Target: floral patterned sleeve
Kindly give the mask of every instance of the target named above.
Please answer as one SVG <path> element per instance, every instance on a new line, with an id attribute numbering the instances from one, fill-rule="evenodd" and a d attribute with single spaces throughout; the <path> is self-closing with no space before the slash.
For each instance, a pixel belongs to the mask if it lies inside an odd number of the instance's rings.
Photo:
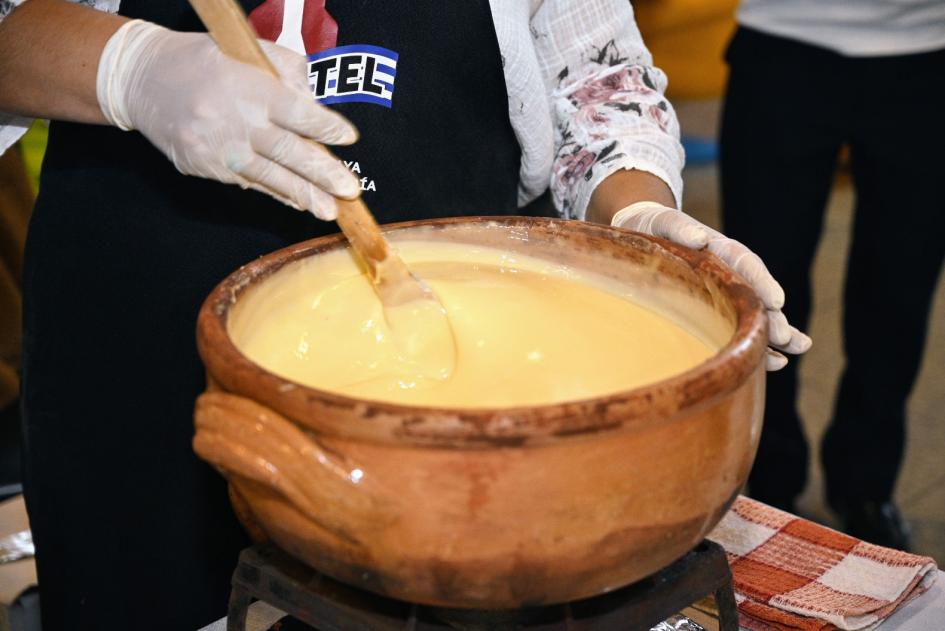
<path id="1" fill-rule="evenodd" d="M 550 96 L 555 149 L 551 180 L 551 189 L 555 204 L 564 217 L 583 219 L 592 193 L 598 184 L 610 174 L 621 169 L 636 169 L 650 172 L 665 181 L 674 194 L 677 204 L 681 202 L 684 155 L 679 139 L 679 126 L 673 108 L 663 95 L 668 82 L 664 73 L 652 65 L 652 56 L 643 44 L 629 0 L 544 0 L 531 17 L 531 30 L 547 92 Z"/>

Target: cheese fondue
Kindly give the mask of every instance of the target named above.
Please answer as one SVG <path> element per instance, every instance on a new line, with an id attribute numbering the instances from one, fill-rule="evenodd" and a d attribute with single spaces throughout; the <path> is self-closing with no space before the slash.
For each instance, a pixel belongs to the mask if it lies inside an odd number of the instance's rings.
<path id="1" fill-rule="evenodd" d="M 432 378 L 400 353 L 384 317 L 382 305 L 348 250 L 338 250 L 290 264 L 242 296 L 229 315 L 229 334 L 238 348 L 250 359 L 271 372 L 298 383 L 359 398 L 412 405 L 446 407 L 486 407 L 525 406 L 588 398 L 641 386 L 683 372 L 710 357 L 717 350 L 677 324 L 650 309 L 618 295 L 619 288 L 590 273 L 519 254 L 481 246 L 433 241 L 401 241 L 395 245 L 413 272 L 429 284 L 447 310 L 456 341 L 456 365 L 448 378 Z"/>

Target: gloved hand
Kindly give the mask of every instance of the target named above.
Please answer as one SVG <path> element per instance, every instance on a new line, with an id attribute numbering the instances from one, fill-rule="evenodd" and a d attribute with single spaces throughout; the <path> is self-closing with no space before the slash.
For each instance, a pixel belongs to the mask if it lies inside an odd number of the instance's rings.
<path id="1" fill-rule="evenodd" d="M 720 258 L 747 281 L 755 290 L 767 309 L 769 345 L 786 353 L 799 354 L 806 352 L 811 347 L 811 338 L 789 324 L 781 309 L 785 301 L 784 291 L 768 271 L 761 259 L 744 245 L 702 224 L 681 211 L 654 202 L 644 201 L 627 206 L 613 216 L 612 225 L 667 239 L 684 246 L 699 250 L 705 248 Z M 779 370 L 786 365 L 787 359 L 783 354 L 769 349 L 765 364 L 768 370 Z"/>
<path id="2" fill-rule="evenodd" d="M 282 78 L 278 80 L 255 68 L 225 56 L 207 34 L 175 32 L 148 22 L 132 21 L 122 26 L 108 41 L 98 64 L 97 98 L 107 121 L 125 130 L 138 129 L 186 175 L 195 175 L 262 191 L 297 209 L 309 210 L 322 219 L 335 219 L 337 212 L 334 197 L 353 198 L 361 191 L 357 180 L 340 161 L 307 139 L 327 144 L 350 144 L 357 139 L 357 131 L 345 118 L 315 102 L 307 83 L 305 56 L 268 42 L 260 42 Z"/>

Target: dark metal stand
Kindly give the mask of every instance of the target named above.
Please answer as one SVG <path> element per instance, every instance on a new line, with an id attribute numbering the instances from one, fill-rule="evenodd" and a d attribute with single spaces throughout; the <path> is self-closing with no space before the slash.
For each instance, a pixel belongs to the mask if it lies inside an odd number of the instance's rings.
<path id="1" fill-rule="evenodd" d="M 559 605 L 511 611 L 484 611 L 434 608 L 386 598 L 339 583 L 314 571 L 270 544 L 251 547 L 242 552 L 233 577 L 227 631 L 246 631 L 247 609 L 253 600 L 263 600 L 318 631 L 429 631 L 451 629 L 470 631 L 644 631 L 711 594 L 719 610 L 720 631 L 738 631 L 738 619 L 729 567 L 723 549 L 713 542 L 705 541 L 693 550 L 666 568 L 636 583 L 601 596 Z"/>

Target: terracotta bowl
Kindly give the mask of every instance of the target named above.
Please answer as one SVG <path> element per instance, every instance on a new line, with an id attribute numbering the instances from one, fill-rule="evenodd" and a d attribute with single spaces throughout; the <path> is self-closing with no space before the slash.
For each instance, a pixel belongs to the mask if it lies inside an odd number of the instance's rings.
<path id="1" fill-rule="evenodd" d="M 593 269 L 664 299 L 667 312 L 720 345 L 718 354 L 687 372 L 648 386 L 585 400 L 526 408 L 480 409 L 417 408 L 355 399 L 301 385 L 268 372 L 241 354 L 228 334 L 227 319 L 238 311 L 241 298 L 291 262 L 347 246 L 341 235 L 316 239 L 264 256 L 231 274 L 210 294 L 199 315 L 198 344 L 211 384 L 196 404 L 194 450 L 228 477 L 234 506 L 252 534 L 270 539 L 317 570 L 352 585 L 395 598 L 444 607 L 502 609 L 556 603 L 596 595 L 641 579 L 675 560 L 697 544 L 727 510 L 749 473 L 760 432 L 764 398 L 765 311 L 750 288 L 712 256 L 634 233 L 578 222 L 513 217 L 448 219 L 387 226 L 390 239 L 433 239 L 502 247 Z"/>

